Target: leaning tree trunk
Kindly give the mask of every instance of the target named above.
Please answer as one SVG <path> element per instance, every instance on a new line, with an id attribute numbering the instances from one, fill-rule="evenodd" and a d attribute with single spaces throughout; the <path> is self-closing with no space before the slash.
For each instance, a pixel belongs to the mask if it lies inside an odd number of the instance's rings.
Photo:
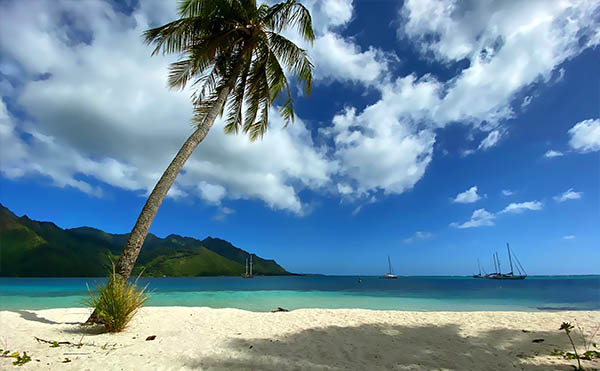
<path id="1" fill-rule="evenodd" d="M 116 265 L 115 274 L 125 282 L 129 279 L 141 248 L 160 206 L 180 171 L 196 147 L 203 141 L 226 102 L 226 98 L 234 85 L 240 70 L 240 63 L 237 63 L 231 76 L 227 84 L 221 91 L 216 102 L 207 115 L 205 119 L 185 142 L 165 171 L 149 196 L 141 212 Z M 99 323 L 95 308 L 93 312 L 84 324 L 92 324 Z"/>

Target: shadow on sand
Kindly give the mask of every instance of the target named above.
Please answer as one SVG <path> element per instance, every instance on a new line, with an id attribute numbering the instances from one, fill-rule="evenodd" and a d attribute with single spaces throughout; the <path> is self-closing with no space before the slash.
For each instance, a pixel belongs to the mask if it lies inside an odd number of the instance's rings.
<path id="1" fill-rule="evenodd" d="M 70 325 L 79 324 L 78 322 L 59 322 L 53 321 L 43 317 L 40 317 L 37 313 L 28 311 L 26 310 L 15 310 L 11 312 L 13 312 L 18 314 L 25 320 L 38 322 L 46 324 L 66 324 Z"/>
<path id="2" fill-rule="evenodd" d="M 98 325 L 84 326 L 83 327 L 81 322 L 58 322 L 42 317 L 40 317 L 37 313 L 25 310 L 14 310 L 10 312 L 16 313 L 24 319 L 29 321 L 33 321 L 46 324 L 55 325 L 76 325 L 76 326 L 63 329 L 63 332 L 72 334 L 91 335 L 98 335 L 106 332 L 103 326 Z"/>
<path id="3" fill-rule="evenodd" d="M 570 366 L 573 362 L 549 356 L 554 348 L 569 349 L 568 340 L 559 332 L 524 332 L 520 330 L 494 330 L 481 333 L 477 336 L 466 337 L 460 334 L 458 325 L 412 327 L 376 325 L 363 325 L 358 327 L 330 327 L 306 330 L 286 336 L 270 339 L 232 340 L 226 345 L 237 354 L 235 358 L 200 358 L 188 357 L 183 359 L 184 365 L 191 369 L 214 370 L 334 370 L 495 370 L 530 370 L 534 371 L 563 370 L 573 370 Z M 544 342 L 532 343 L 533 339 L 543 338 Z M 537 358 L 534 365 L 531 359 L 539 355 L 545 358 Z M 598 364 L 586 363 L 591 367 L 598 367 Z"/>

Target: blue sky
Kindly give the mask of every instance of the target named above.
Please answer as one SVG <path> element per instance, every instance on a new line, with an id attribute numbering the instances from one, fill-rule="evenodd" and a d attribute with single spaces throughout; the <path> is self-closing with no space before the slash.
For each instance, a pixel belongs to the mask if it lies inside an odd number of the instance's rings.
<path id="1" fill-rule="evenodd" d="M 307 49 L 315 66 L 313 93 L 309 99 L 296 92 L 297 121 L 285 130 L 282 119 L 273 111 L 269 131 L 262 142 L 251 143 L 243 136 L 224 136 L 220 121 L 190 159 L 155 219 L 151 232 L 162 237 L 172 233 L 199 238 L 218 236 L 261 256 L 275 259 L 290 271 L 335 274 L 385 274 L 388 253 L 398 275 L 461 275 L 475 272 L 477 257 L 489 271 L 493 251 L 498 251 L 506 266 L 505 243 L 509 242 L 530 274 L 599 274 L 600 248 L 600 48 L 599 4 L 593 1 L 463 2 L 427 0 L 405 1 L 303 1 L 311 10 L 317 38 Z M 0 85 L 2 96 L 0 111 L 0 202 L 15 212 L 39 220 L 51 220 L 65 229 L 85 225 L 121 234 L 130 231 L 149 191 L 191 130 L 190 90 L 177 93 L 166 88 L 167 66 L 176 56 L 150 57 L 151 49 L 141 42 L 141 32 L 176 18 L 174 3 L 155 1 L 136 2 L 5 1 L 0 4 Z"/>

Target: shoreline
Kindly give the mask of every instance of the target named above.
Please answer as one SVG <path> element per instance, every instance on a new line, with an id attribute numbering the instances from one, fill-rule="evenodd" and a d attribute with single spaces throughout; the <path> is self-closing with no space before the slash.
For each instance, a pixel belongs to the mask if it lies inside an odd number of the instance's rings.
<path id="1" fill-rule="evenodd" d="M 0 311 L 0 348 L 29 353 L 33 360 L 22 367 L 39 370 L 61 369 L 70 370 L 131 370 L 138 369 L 175 370 L 285 370 L 290 369 L 313 370 L 377 370 L 381 369 L 408 370 L 458 370 L 505 369 L 528 370 L 567 369 L 576 362 L 549 355 L 554 348 L 570 351 L 568 338 L 558 329 L 563 321 L 577 322 L 589 333 L 600 323 L 599 311 L 521 312 L 517 311 L 421 312 L 356 309 L 299 309 L 288 312 L 255 312 L 232 308 L 216 309 L 205 307 L 172 307 L 143 307 L 125 331 L 117 334 L 101 334 L 98 328 L 82 328 L 78 324 L 86 319 L 90 312 L 90 308 L 70 308 L 35 310 Z M 52 341 L 67 341 L 75 344 L 84 343 L 80 348 L 67 345 L 52 348 L 46 343 L 37 342 L 34 337 Z M 0 368 L 11 367 L 12 358 L 0 358 Z M 584 367 L 600 367 L 600 361 L 584 361 Z M 576 334 L 573 339 L 582 350 L 580 336 Z M 543 343 L 531 343 L 535 339 L 544 339 Z M 151 335 L 156 335 L 155 340 L 145 341 Z M 67 356 L 71 362 L 62 363 Z"/>

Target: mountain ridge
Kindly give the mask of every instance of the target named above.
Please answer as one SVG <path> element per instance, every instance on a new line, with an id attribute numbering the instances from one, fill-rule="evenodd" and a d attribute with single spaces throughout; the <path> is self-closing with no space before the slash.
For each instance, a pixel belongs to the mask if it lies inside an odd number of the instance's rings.
<path id="1" fill-rule="evenodd" d="M 112 234 L 97 228 L 86 226 L 64 229 L 49 221 L 36 221 L 25 215 L 19 217 L 0 203 L 0 277 L 75 277 L 106 276 L 111 268 L 111 261 L 115 263 L 130 234 Z M 202 240 L 174 234 L 161 238 L 149 232 L 132 273 L 147 276 L 238 276 L 245 272 L 245 259 L 252 255 L 255 275 L 291 275 L 273 259 L 264 259 L 235 246 L 226 240 L 209 236 Z"/>

